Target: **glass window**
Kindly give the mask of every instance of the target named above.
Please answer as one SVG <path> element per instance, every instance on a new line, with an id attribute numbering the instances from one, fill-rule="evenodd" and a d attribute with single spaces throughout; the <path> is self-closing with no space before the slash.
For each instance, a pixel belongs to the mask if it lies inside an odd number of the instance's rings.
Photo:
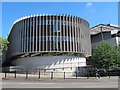
<path id="1" fill-rule="evenodd" d="M 53 41 L 53 36 L 51 36 L 51 41 Z"/>
<path id="2" fill-rule="evenodd" d="M 58 36 L 58 42 L 60 42 L 60 36 Z"/>
<path id="3" fill-rule="evenodd" d="M 48 25 L 48 20 L 46 20 L 46 25 Z"/>
<path id="4" fill-rule="evenodd" d="M 51 25 L 51 20 L 48 20 L 48 25 Z"/>
<path id="5" fill-rule="evenodd" d="M 54 20 L 49 21 L 51 22 L 51 25 L 53 25 Z"/>
<path id="6" fill-rule="evenodd" d="M 54 32 L 60 32 L 60 21 L 56 20 L 55 22 L 54 20 Z"/>
<path id="7" fill-rule="evenodd" d="M 58 49 L 60 49 L 60 42 L 58 42 Z"/>
<path id="8" fill-rule="evenodd" d="M 46 41 L 46 36 L 44 36 L 44 41 Z"/>
<path id="9" fill-rule="evenodd" d="M 43 25 L 43 20 L 41 20 L 41 25 Z"/>
<path id="10" fill-rule="evenodd" d="M 54 48 L 56 51 L 57 47 L 57 43 L 56 45 L 57 38 L 58 37 L 54 36 Z"/>
<path id="11" fill-rule="evenodd" d="M 42 25 L 46 25 L 46 20 L 44 20 L 44 24 Z"/>
<path id="12" fill-rule="evenodd" d="M 58 21 L 58 32 L 60 32 L 60 21 Z"/>
<path id="13" fill-rule="evenodd" d="M 61 25 L 63 25 L 63 21 L 61 19 Z"/>
<path id="14" fill-rule="evenodd" d="M 54 19 L 54 32 L 57 32 L 56 27 L 56 21 Z"/>
<path id="15" fill-rule="evenodd" d="M 49 36 L 49 41 L 51 41 L 51 36 Z"/>
<path id="16" fill-rule="evenodd" d="M 54 37 L 54 41 L 57 41 L 57 37 L 55 35 Z"/>
<path id="17" fill-rule="evenodd" d="M 66 21 L 66 26 L 68 26 L 68 21 Z"/>
<path id="18" fill-rule="evenodd" d="M 64 21 L 64 26 L 66 26 L 66 21 Z"/>

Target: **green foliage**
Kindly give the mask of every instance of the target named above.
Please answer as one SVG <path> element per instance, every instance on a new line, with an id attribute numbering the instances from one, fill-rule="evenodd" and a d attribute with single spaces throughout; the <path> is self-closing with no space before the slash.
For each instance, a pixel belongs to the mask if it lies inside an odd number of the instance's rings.
<path id="1" fill-rule="evenodd" d="M 0 37 L 0 61 L 1 63 L 2 55 L 2 51 L 4 47 L 7 51 L 7 45 L 8 43 L 7 39 L 6 39 L 2 37 Z"/>
<path id="2" fill-rule="evenodd" d="M 112 45 L 111 45 L 105 41 L 104 41 L 100 42 L 100 44 L 98 46 L 97 45 L 95 49 L 93 49 L 93 53 L 91 58 L 92 58 L 93 63 L 95 67 L 99 68 L 103 68 L 106 69 L 118 67 L 118 60 L 119 62 L 118 57 L 118 53 L 116 49 L 117 48 L 113 48 Z"/>
<path id="3" fill-rule="evenodd" d="M 8 40 L 2 37 L 0 37 L 0 50 L 1 50 L 5 47 L 7 49 Z"/>
<path id="4" fill-rule="evenodd" d="M 117 63 L 119 68 L 120 68 L 120 42 L 117 48 L 117 62 L 115 63 Z"/>

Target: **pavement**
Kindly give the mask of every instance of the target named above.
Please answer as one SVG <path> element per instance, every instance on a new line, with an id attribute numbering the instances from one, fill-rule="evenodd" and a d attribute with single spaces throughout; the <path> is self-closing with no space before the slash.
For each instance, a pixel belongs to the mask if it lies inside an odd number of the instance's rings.
<path id="1" fill-rule="evenodd" d="M 120 78 L 116 77 L 110 77 L 112 78 L 104 77 L 99 78 L 101 79 L 95 78 L 91 78 L 87 79 L 87 78 L 69 79 L 49 79 L 51 78 L 47 79 L 43 78 L 40 79 L 36 78 L 37 79 L 33 78 L 27 78 L 29 79 L 21 78 L 12 78 L 2 79 L 2 88 L 118 88 L 119 84 L 118 86 L 118 79 Z"/>

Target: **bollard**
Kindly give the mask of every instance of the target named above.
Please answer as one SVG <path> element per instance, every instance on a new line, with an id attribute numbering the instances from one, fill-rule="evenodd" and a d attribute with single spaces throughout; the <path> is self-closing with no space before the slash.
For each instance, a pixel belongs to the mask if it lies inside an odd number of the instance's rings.
<path id="1" fill-rule="evenodd" d="M 64 73 L 64 80 L 65 78 L 65 71 Z"/>
<path id="2" fill-rule="evenodd" d="M 28 77 L 28 71 L 26 71 L 26 80 Z"/>
<path id="3" fill-rule="evenodd" d="M 77 71 L 76 73 L 76 80 L 77 78 Z"/>
<path id="4" fill-rule="evenodd" d="M 5 70 L 5 79 L 7 76 L 7 74 Z"/>
<path id="5" fill-rule="evenodd" d="M 15 74 L 14 78 L 16 78 L 16 72 L 15 70 Z"/>
<path id="6" fill-rule="evenodd" d="M 89 79 L 89 75 L 87 75 L 87 79 Z"/>
<path id="7" fill-rule="evenodd" d="M 40 78 L 40 70 L 39 72 L 39 80 Z"/>
<path id="8" fill-rule="evenodd" d="M 51 79 L 53 79 L 53 72 L 51 72 Z"/>
<path id="9" fill-rule="evenodd" d="M 120 79 L 120 69 L 118 72 L 119 77 Z"/>
<path id="10" fill-rule="evenodd" d="M 87 78 L 88 79 L 89 79 L 90 73 L 88 71 Z"/>
<path id="11" fill-rule="evenodd" d="M 108 70 L 108 76 L 110 79 L 110 74 Z"/>
<path id="12" fill-rule="evenodd" d="M 109 74 L 109 78 L 110 78 L 110 74 Z M 108 72 L 109 73 L 109 72 Z"/>

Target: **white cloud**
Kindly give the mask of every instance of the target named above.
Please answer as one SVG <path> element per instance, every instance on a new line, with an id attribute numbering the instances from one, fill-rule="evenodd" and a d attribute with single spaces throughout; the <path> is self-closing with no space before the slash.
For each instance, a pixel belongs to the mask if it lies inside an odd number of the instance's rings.
<path id="1" fill-rule="evenodd" d="M 87 4 L 86 2 L 86 7 L 88 10 L 88 11 L 93 13 L 94 11 L 95 13 L 95 8 L 93 7 L 93 3 L 89 2 Z"/>
<path id="2" fill-rule="evenodd" d="M 86 3 L 86 6 L 92 6 L 93 4 L 89 2 L 90 3 Z"/>

